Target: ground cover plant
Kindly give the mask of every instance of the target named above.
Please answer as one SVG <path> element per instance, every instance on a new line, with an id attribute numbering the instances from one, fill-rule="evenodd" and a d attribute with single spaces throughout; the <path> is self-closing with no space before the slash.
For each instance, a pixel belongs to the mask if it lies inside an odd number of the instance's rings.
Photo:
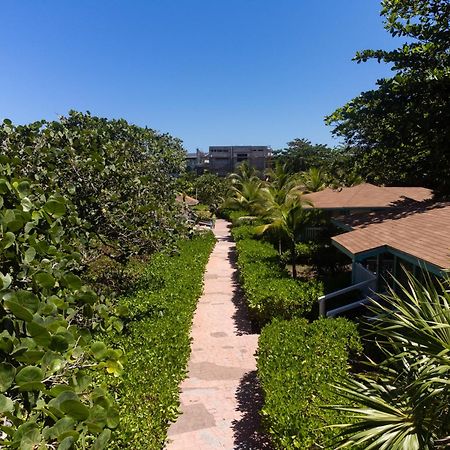
<path id="1" fill-rule="evenodd" d="M 120 449 L 127 448 L 147 450 L 163 448 L 168 424 L 176 419 L 178 408 L 178 385 L 184 377 L 190 349 L 189 331 L 197 300 L 202 291 L 202 279 L 206 263 L 215 241 L 212 232 L 180 243 L 177 254 L 160 253 L 154 256 L 146 267 L 139 282 L 137 291 L 121 300 L 120 306 L 128 311 L 123 332 L 109 335 L 109 340 L 124 349 L 126 360 L 126 369 L 122 377 L 109 382 L 109 390 L 115 393 L 120 413 L 120 424 L 109 447 Z"/>
<path id="2" fill-rule="evenodd" d="M 264 425 L 275 447 L 281 450 L 319 448 L 332 448 L 338 431 L 326 426 L 342 422 L 344 412 L 322 408 L 335 402 L 340 397 L 332 388 L 332 384 L 345 379 L 347 375 L 349 354 L 361 351 L 361 345 L 355 324 L 343 318 L 337 319 L 321 319 L 309 324 L 305 319 L 275 320 L 263 329 L 259 340 L 258 359 L 258 375 L 264 395 L 264 406 L 261 412 Z"/>

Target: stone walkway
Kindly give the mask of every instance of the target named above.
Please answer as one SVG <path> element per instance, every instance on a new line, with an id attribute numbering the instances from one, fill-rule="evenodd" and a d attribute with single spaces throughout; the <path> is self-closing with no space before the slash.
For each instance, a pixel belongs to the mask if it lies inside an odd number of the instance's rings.
<path id="1" fill-rule="evenodd" d="M 256 376 L 255 352 L 257 348 L 258 335 L 252 333 L 251 325 L 247 318 L 247 312 L 237 282 L 235 263 L 235 245 L 231 240 L 227 221 L 217 220 L 215 234 L 218 241 L 212 253 L 206 269 L 204 292 L 199 301 L 194 318 L 191 334 L 192 338 L 192 351 L 188 367 L 189 373 L 181 385 L 181 393 L 180 398 L 182 415 L 169 427 L 167 450 L 208 450 L 215 449 L 256 450 L 269 448 L 267 441 L 259 432 L 259 419 L 258 412 L 261 406 L 261 396 Z"/>

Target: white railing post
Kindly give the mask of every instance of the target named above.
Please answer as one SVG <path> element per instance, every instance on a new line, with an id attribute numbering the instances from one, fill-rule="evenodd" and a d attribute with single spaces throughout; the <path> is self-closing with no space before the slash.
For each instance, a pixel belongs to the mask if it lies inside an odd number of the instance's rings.
<path id="1" fill-rule="evenodd" d="M 325 317 L 326 313 L 326 299 L 321 297 L 320 299 L 319 297 L 319 316 L 321 317 Z"/>

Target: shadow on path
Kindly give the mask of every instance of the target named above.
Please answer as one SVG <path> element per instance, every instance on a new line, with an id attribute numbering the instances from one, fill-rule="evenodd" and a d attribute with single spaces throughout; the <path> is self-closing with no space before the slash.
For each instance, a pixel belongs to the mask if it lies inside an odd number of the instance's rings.
<path id="1" fill-rule="evenodd" d="M 234 450 L 271 450 L 273 449 L 267 436 L 261 430 L 261 422 L 259 412 L 263 405 L 263 397 L 256 371 L 251 371 L 244 375 L 236 392 L 236 397 L 238 404 L 238 409 L 242 414 L 242 418 L 238 421 L 233 421 L 232 427 L 234 434 Z"/>
<path id="2" fill-rule="evenodd" d="M 228 258 L 234 271 L 232 276 L 233 286 L 233 294 L 232 301 L 235 307 L 235 312 L 233 316 L 235 323 L 237 335 L 257 334 L 259 330 L 253 324 L 249 317 L 249 312 L 243 291 L 240 286 L 239 279 L 239 275 L 236 262 L 237 262 L 237 255 L 234 247 L 228 254 Z"/>

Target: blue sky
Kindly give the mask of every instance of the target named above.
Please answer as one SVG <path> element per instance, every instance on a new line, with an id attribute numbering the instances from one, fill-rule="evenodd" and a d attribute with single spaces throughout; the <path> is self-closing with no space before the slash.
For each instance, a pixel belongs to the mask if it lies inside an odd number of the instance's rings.
<path id="1" fill-rule="evenodd" d="M 351 60 L 357 50 L 367 48 L 391 48 L 398 45 L 383 28 L 379 0 L 76 0 L 23 0 L 2 2 L 0 20 L 0 118 L 9 118 L 19 124 L 44 118 L 55 119 L 72 108 L 111 118 L 122 117 L 134 123 L 170 133 L 182 139 L 188 151 L 215 145 L 270 145 L 277 149 L 293 138 L 303 137 L 318 143 L 336 144 L 322 118 L 362 91 L 374 87 L 376 79 L 391 74 L 388 68 L 375 62 L 357 64 Z"/>

